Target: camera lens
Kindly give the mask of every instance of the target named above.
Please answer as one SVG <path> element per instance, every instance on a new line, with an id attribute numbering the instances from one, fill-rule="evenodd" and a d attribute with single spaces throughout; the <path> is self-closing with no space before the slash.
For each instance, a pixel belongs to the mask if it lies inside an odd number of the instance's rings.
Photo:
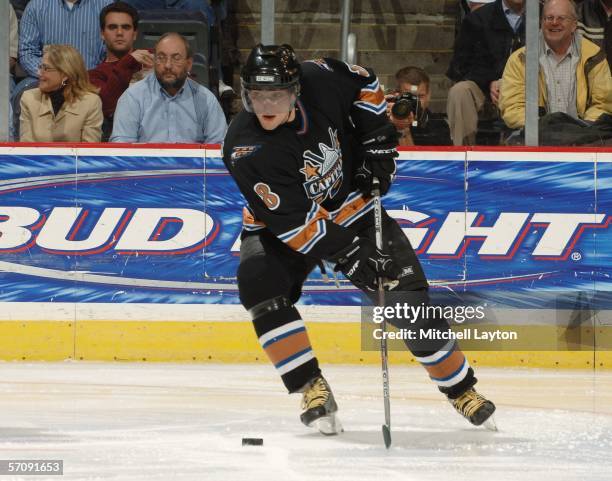
<path id="1" fill-rule="evenodd" d="M 408 118 L 411 112 L 411 102 L 405 99 L 400 99 L 392 107 L 391 111 L 394 117 L 401 120 Z"/>

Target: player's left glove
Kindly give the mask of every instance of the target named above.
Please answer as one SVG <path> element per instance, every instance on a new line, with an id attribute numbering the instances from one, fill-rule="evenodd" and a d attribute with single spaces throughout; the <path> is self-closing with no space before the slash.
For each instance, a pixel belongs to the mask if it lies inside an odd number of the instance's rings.
<path id="1" fill-rule="evenodd" d="M 355 184 L 364 196 L 372 196 L 372 181 L 374 177 L 378 178 L 380 183 L 380 192 L 382 196 L 387 193 L 395 177 L 396 169 L 396 164 L 395 160 L 399 155 L 396 148 L 398 144 L 399 135 L 393 124 L 389 123 L 382 127 L 368 134 L 362 141 L 362 148 L 361 152 L 362 162 L 354 176 Z"/>

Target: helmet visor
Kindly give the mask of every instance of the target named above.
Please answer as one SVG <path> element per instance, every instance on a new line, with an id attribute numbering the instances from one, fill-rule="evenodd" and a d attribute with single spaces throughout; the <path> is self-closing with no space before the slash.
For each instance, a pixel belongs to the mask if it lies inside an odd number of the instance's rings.
<path id="1" fill-rule="evenodd" d="M 289 112 L 294 108 L 297 97 L 297 86 L 293 85 L 288 88 L 281 89 L 279 88 L 263 89 L 259 88 L 248 88 L 243 86 L 242 91 L 242 99 L 244 107 L 248 112 L 260 115 L 274 115 L 285 114 Z"/>

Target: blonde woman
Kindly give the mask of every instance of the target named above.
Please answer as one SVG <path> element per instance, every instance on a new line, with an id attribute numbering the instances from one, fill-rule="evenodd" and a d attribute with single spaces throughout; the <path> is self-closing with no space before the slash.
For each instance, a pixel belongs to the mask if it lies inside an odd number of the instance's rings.
<path id="1" fill-rule="evenodd" d="M 99 142 L 101 137 L 101 129 L 103 118 L 101 100 L 97 94 L 98 89 L 91 84 L 82 58 L 78 51 L 70 45 L 47 45 L 43 50 L 42 62 L 38 69 L 39 73 L 39 88 L 25 91 L 21 99 L 20 138 L 21 142 Z"/>

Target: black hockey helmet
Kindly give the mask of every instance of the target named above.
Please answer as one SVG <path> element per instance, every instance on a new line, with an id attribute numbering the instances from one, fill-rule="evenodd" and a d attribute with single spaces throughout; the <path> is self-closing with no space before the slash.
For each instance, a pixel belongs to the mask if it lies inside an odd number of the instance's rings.
<path id="1" fill-rule="evenodd" d="M 253 48 L 241 73 L 241 95 L 244 107 L 249 112 L 257 114 L 270 115 L 284 114 L 291 111 L 294 107 L 300 92 L 300 65 L 291 46 L 284 44 L 279 46 L 258 44 Z"/>
<path id="2" fill-rule="evenodd" d="M 300 65 L 292 47 L 286 44 L 280 45 L 267 45 L 258 44 L 252 50 L 241 73 L 241 79 L 242 87 L 250 89 L 281 88 L 287 88 L 298 83 L 300 76 Z"/>

